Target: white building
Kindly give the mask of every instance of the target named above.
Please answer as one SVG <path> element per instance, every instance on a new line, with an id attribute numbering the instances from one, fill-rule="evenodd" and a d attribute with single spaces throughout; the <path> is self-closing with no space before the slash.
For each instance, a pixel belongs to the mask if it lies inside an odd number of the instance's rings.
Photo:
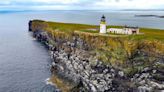
<path id="1" fill-rule="evenodd" d="M 137 27 L 129 27 L 125 26 L 125 27 L 121 29 L 122 28 L 111 28 L 107 29 L 107 32 L 111 33 L 120 34 L 126 34 L 130 35 L 135 34 L 139 34 L 139 28 Z"/>
<path id="2" fill-rule="evenodd" d="M 101 18 L 100 27 L 100 32 L 98 33 L 103 33 L 104 34 L 108 32 L 109 33 L 122 34 L 126 34 L 130 35 L 135 34 L 139 34 L 139 28 L 137 27 L 133 27 L 125 26 L 125 27 L 121 29 L 122 28 L 111 28 L 107 29 L 106 24 L 106 20 L 104 14 Z"/>
<path id="3" fill-rule="evenodd" d="M 105 33 L 107 32 L 106 27 L 106 22 L 104 14 L 101 19 L 100 26 L 100 33 L 106 34 Z"/>

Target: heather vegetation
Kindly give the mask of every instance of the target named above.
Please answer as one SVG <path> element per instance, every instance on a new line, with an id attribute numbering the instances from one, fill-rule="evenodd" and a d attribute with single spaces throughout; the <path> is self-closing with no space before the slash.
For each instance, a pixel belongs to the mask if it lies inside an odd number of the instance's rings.
<path id="1" fill-rule="evenodd" d="M 33 30 L 38 29 L 42 30 L 47 31 L 50 36 L 51 37 L 55 39 L 64 39 L 68 41 L 72 41 L 73 37 L 78 37 L 84 40 L 88 45 L 88 51 L 90 51 L 96 53 L 97 58 L 105 63 L 106 63 L 124 70 L 129 76 L 136 72 L 137 72 L 148 66 L 150 66 L 154 64 L 157 60 L 159 56 L 163 57 L 164 53 L 164 30 L 152 29 L 141 28 L 140 31 L 143 34 L 137 35 L 124 35 L 104 34 L 99 34 L 98 32 L 99 26 L 93 25 L 78 24 L 64 23 L 50 22 L 46 22 L 38 20 L 34 20 L 36 21 L 33 21 Z M 123 28 L 120 26 L 108 26 L 108 28 L 112 27 L 113 28 Z M 94 29 L 96 30 L 91 30 Z M 162 67 L 164 66 L 159 66 Z"/>
<path id="2" fill-rule="evenodd" d="M 71 75 L 71 79 L 75 79 L 77 78 L 72 78 L 75 71 L 78 71 L 86 65 L 82 66 L 78 66 L 82 62 L 91 64 L 90 68 L 86 68 L 82 69 L 82 77 L 83 75 L 83 71 L 88 72 L 84 76 L 90 73 L 91 69 L 99 69 L 95 71 L 98 71 L 104 68 L 103 74 L 105 77 L 103 78 L 108 78 L 106 73 L 104 73 L 105 67 L 110 66 L 109 70 L 118 71 L 124 71 L 122 72 L 115 72 L 116 76 L 111 79 L 119 80 L 117 85 L 127 85 L 128 87 L 132 87 L 134 88 L 140 85 L 144 86 L 145 85 L 149 85 L 150 87 L 154 87 L 152 83 L 160 83 L 157 85 L 160 90 L 160 84 L 164 77 L 163 72 L 164 65 L 163 67 L 164 53 L 164 30 L 152 29 L 144 28 L 140 28 L 140 33 L 142 34 L 136 35 L 129 35 L 113 34 L 109 33 L 105 34 L 99 34 L 99 26 L 94 25 L 76 24 L 66 23 L 48 22 L 37 20 L 33 20 L 30 28 L 36 36 L 41 42 L 44 41 L 43 43 L 48 43 L 48 46 L 52 44 L 55 49 L 55 55 L 53 53 L 52 56 L 55 56 L 54 60 L 58 65 L 62 64 L 63 65 L 68 64 L 67 67 L 64 67 L 58 72 L 64 74 L 63 68 L 66 68 L 65 71 L 70 70 L 74 72 Z M 63 92 L 68 92 L 68 90 L 72 90 L 72 84 L 71 87 L 61 79 L 55 76 L 54 76 L 49 80 L 56 84 L 57 87 L 63 90 Z M 122 28 L 122 26 L 106 26 L 109 28 Z M 77 91 L 82 86 L 75 86 L 73 89 Z M 126 79 L 122 81 L 121 80 L 119 76 L 121 76 Z M 53 67 L 52 70 L 56 71 L 57 67 Z M 71 67 L 70 62 L 74 62 Z M 48 40 L 45 40 L 45 37 L 48 37 Z M 72 66 L 76 66 L 73 69 Z M 92 76 L 95 73 L 91 73 Z M 147 75 L 151 75 L 148 78 Z M 100 62 L 103 64 L 96 63 Z M 74 92 L 73 90 L 69 92 Z M 95 75 L 94 77 L 98 78 Z M 61 62 L 65 62 L 64 64 Z M 89 78 L 88 80 L 90 80 L 90 76 Z M 96 85 L 98 84 L 100 83 L 96 83 Z M 116 86 L 116 88 L 120 88 L 118 87 Z M 141 80 L 139 79 L 144 78 Z M 142 82 L 145 81 L 145 83 Z M 69 56 L 67 57 L 64 56 Z"/>

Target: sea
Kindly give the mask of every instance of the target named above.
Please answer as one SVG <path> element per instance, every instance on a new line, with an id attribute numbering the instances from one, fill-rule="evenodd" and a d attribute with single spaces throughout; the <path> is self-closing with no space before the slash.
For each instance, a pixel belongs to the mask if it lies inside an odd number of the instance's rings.
<path id="1" fill-rule="evenodd" d="M 75 23 L 95 25 L 99 25 L 101 16 L 104 15 L 106 16 L 106 20 L 108 25 L 119 25 L 124 26 L 124 25 L 141 27 L 148 28 L 159 29 L 164 30 L 164 18 L 154 17 L 137 17 L 134 15 L 155 15 L 162 16 L 164 15 L 164 11 L 113 11 L 103 10 L 105 11 L 99 10 L 57 10 L 51 11 L 53 10 L 49 11 L 0 11 L 0 92 L 56 92 L 57 88 L 51 85 L 47 84 L 47 83 L 46 79 L 50 77 L 51 75 L 50 69 L 51 61 L 49 54 L 46 48 L 41 44 L 34 39 L 28 31 L 28 24 L 29 20 L 39 19 L 42 20 L 58 22 L 71 23 Z"/>

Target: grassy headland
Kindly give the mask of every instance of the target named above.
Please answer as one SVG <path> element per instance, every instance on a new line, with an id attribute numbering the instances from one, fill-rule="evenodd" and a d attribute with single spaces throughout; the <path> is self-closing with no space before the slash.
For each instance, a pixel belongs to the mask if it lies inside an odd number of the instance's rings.
<path id="1" fill-rule="evenodd" d="M 78 31 L 77 30 L 79 31 L 91 33 L 99 33 L 99 25 L 97 26 L 98 25 L 93 25 L 79 24 L 67 23 L 51 22 L 47 22 L 50 28 L 52 28 L 54 30 L 59 29 L 57 30 L 64 31 L 76 31 L 74 30 Z M 140 32 L 144 34 L 145 35 L 134 35 L 130 36 L 132 35 L 126 36 L 129 37 L 131 39 L 142 40 L 140 39 L 147 40 L 145 39 L 152 40 L 157 40 L 164 41 L 164 30 L 156 29 L 144 28 L 140 28 Z M 107 26 L 107 28 L 123 28 L 123 26 Z M 97 31 L 89 30 L 91 29 L 95 29 Z M 110 37 L 110 34 L 109 35 Z"/>
<path id="2" fill-rule="evenodd" d="M 144 28 L 140 28 L 141 35 L 124 35 L 104 34 L 98 34 L 99 26 L 95 25 L 77 24 L 67 23 L 51 22 L 47 22 L 38 20 L 34 20 L 32 26 L 33 31 L 38 30 L 43 30 L 47 32 L 53 39 L 64 39 L 68 41 L 72 41 L 73 37 L 74 36 L 78 37 L 82 39 L 87 43 L 89 47 L 89 51 L 96 53 L 98 59 L 103 61 L 105 61 L 103 62 L 111 65 L 115 67 L 118 67 L 125 70 L 128 74 L 132 72 L 132 73 L 139 70 L 143 69 L 145 67 L 153 65 L 156 60 L 160 57 L 164 56 L 164 30 L 154 29 Z M 106 26 L 109 28 L 122 28 L 122 26 Z"/>
<path id="3" fill-rule="evenodd" d="M 68 23 L 49 22 L 38 20 L 34 20 L 33 19 L 31 28 L 33 32 L 38 31 L 45 31 L 51 39 L 52 40 L 49 40 L 50 45 L 51 43 L 55 46 L 63 46 L 62 42 L 67 42 L 74 43 L 74 39 L 81 38 L 83 42 L 87 44 L 86 46 L 83 46 L 83 50 L 87 51 L 86 52 L 85 54 L 90 55 L 94 57 L 100 61 L 102 61 L 106 64 L 108 64 L 117 69 L 119 69 L 123 70 L 126 75 L 126 76 L 130 77 L 137 73 L 141 72 L 144 68 L 148 67 L 151 69 L 156 69 L 161 70 L 164 68 L 164 64 L 159 63 L 164 60 L 164 30 L 154 29 L 144 28 L 140 28 L 140 32 L 144 34 L 136 35 L 129 35 L 109 34 L 111 33 L 103 34 L 99 34 L 99 26 L 95 25 L 76 24 Z M 55 83 L 59 88 L 63 90 L 63 92 L 66 91 L 70 90 L 70 85 L 68 88 L 68 84 L 65 84 L 62 80 L 57 77 L 53 76 L 50 80 Z M 106 26 L 109 28 L 122 28 L 122 26 Z M 155 75 L 154 77 L 157 79 L 163 79 L 163 76 Z M 74 48 L 77 49 L 81 49 L 79 44 Z M 60 42 L 60 45 L 59 43 L 55 43 L 55 41 Z M 92 61 L 93 60 L 89 61 L 94 63 L 94 60 Z M 67 88 L 62 88 L 64 87 L 62 86 L 67 87 Z"/>

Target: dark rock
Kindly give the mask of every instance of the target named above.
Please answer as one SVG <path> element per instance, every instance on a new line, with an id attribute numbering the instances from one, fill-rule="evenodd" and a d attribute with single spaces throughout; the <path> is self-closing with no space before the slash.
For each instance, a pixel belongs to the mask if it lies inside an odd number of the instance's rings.
<path id="1" fill-rule="evenodd" d="M 50 54 L 53 61 L 52 60 L 51 73 L 56 74 L 62 78 L 62 79 L 67 80 L 76 84 L 76 85 L 72 90 L 72 92 L 136 92 L 136 90 L 145 91 L 150 91 L 153 89 L 162 89 L 164 88 L 161 82 L 162 81 L 164 81 L 164 75 L 163 77 L 164 72 L 161 68 L 151 67 L 144 68 L 144 69 L 138 72 L 138 71 L 131 75 L 130 77 L 125 75 L 123 71 L 119 69 L 114 68 L 111 66 L 107 65 L 96 59 L 95 60 L 96 55 L 93 55 L 88 52 L 93 48 L 86 43 L 86 42 L 79 38 L 75 36 L 73 37 L 73 41 L 69 41 L 65 39 L 54 38 L 54 43 L 53 45 L 49 43 L 51 39 L 48 34 L 43 31 L 39 30 L 35 30 L 33 33 L 33 37 L 34 37 L 39 41 L 49 48 L 51 54 Z M 149 55 L 141 51 L 134 55 L 138 55 L 140 54 L 145 57 L 144 59 L 148 57 Z M 31 26 L 31 21 L 30 20 L 29 25 L 29 31 L 32 31 Z M 141 65 L 141 63 L 139 63 L 134 59 L 135 64 L 133 65 Z M 158 60 L 160 64 L 164 62 L 162 60 Z M 134 87 L 134 84 L 138 84 L 136 85 Z"/>

